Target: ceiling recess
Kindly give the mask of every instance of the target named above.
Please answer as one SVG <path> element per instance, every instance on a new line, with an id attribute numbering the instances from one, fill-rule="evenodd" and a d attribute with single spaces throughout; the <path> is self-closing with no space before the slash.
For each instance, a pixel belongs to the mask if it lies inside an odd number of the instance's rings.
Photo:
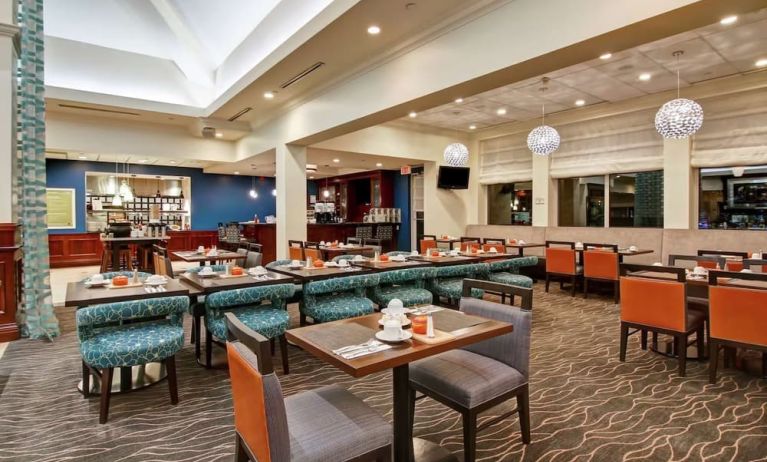
<path id="1" fill-rule="evenodd" d="M 326 63 L 320 61 L 312 65 L 286 81 L 280 85 L 280 88 L 285 89 L 299 81 L 318 69 Z"/>
<path id="2" fill-rule="evenodd" d="M 238 118 L 251 111 L 253 107 L 246 107 L 241 110 L 228 119 L 229 122 L 234 121 L 238 119 Z"/>
<path id="3" fill-rule="evenodd" d="M 83 110 L 101 112 L 106 113 L 110 113 L 126 115 L 139 116 L 140 114 L 132 112 L 99 108 L 90 107 L 77 105 L 67 104 L 58 104 L 59 107 L 63 108 Z"/>

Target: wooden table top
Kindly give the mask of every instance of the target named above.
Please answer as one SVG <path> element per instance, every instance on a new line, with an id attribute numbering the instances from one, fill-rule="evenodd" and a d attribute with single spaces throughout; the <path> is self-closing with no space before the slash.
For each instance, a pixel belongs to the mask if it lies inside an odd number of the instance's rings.
<path id="1" fill-rule="evenodd" d="M 334 267 L 310 268 L 292 269 L 286 266 L 278 266 L 270 269 L 273 271 L 284 274 L 292 277 L 301 282 L 307 282 L 317 280 L 327 279 L 335 277 L 353 276 L 371 273 L 371 269 L 352 266 L 346 268 Z"/>
<path id="2" fill-rule="evenodd" d="M 364 342 L 365 332 L 360 333 L 360 326 L 369 329 L 369 338 L 373 338 L 375 332 L 380 328 L 378 322 L 382 314 L 375 313 L 366 316 L 336 321 L 288 330 L 286 334 L 288 340 L 328 363 L 357 378 L 410 363 L 414 361 L 512 332 L 513 324 L 492 320 L 469 327 L 453 331 L 450 339 L 440 343 L 428 344 L 412 339 L 395 345 L 391 349 L 347 360 L 331 351 L 342 346 Z M 347 328 L 348 325 L 355 325 L 355 328 Z"/>
<path id="3" fill-rule="evenodd" d="M 767 288 L 767 282 L 763 281 L 739 279 L 735 278 L 719 278 L 719 285 L 723 286 L 751 288 L 757 288 L 762 289 Z M 630 274 L 661 279 L 676 280 L 676 275 L 671 273 L 647 271 L 637 271 Z M 709 282 L 708 275 L 702 278 L 691 277 L 688 275 L 686 279 L 686 283 L 699 286 L 708 286 Z"/>
<path id="4" fill-rule="evenodd" d="M 171 239 L 171 236 L 159 237 L 151 237 L 143 236 L 141 237 L 100 237 L 101 242 L 143 242 L 166 241 Z"/>
<path id="5" fill-rule="evenodd" d="M 208 294 L 219 291 L 242 288 L 294 282 L 294 278 L 290 276 L 271 271 L 267 271 L 266 278 L 256 278 L 247 274 L 240 277 L 229 277 L 223 278 L 219 276 L 201 277 L 196 273 L 183 273 L 180 277 L 181 281 L 194 287 L 204 294 Z"/>
<path id="6" fill-rule="evenodd" d="M 378 271 L 384 271 L 432 266 L 429 262 L 416 260 L 406 260 L 403 262 L 392 261 L 384 262 L 379 261 L 377 262 L 369 259 L 364 261 L 350 261 L 351 265 L 372 269 Z"/>
<path id="7" fill-rule="evenodd" d="M 477 258 L 481 260 L 506 259 L 517 258 L 520 256 L 517 254 L 512 254 L 496 252 L 496 253 L 485 252 L 483 253 L 462 253 L 459 255 L 471 258 Z"/>
<path id="8" fill-rule="evenodd" d="M 374 246 L 358 246 L 356 245 L 351 247 L 347 245 L 343 247 L 334 246 L 319 246 L 319 249 L 325 252 L 339 254 L 351 254 L 363 252 L 369 252 L 374 251 Z"/>
<path id="9" fill-rule="evenodd" d="M 480 261 L 479 257 L 455 256 L 456 257 L 448 256 L 433 257 L 422 255 L 412 255 L 405 258 L 412 260 L 426 262 L 438 266 L 444 266 L 460 264 L 473 263 Z"/>
<path id="10" fill-rule="evenodd" d="M 225 250 L 218 250 L 217 255 L 213 256 L 198 253 L 195 249 L 191 251 L 178 251 L 172 252 L 173 255 L 187 262 L 212 262 L 222 260 L 242 260 L 246 259 L 246 256 L 238 253 Z"/>
<path id="11" fill-rule="evenodd" d="M 526 248 L 541 247 L 545 247 L 545 244 L 541 243 L 527 243 L 523 244 L 515 243 L 513 244 L 507 243 L 504 245 L 508 248 Z"/>
<path id="12" fill-rule="evenodd" d="M 65 302 L 65 306 L 71 306 L 80 307 L 98 304 L 107 303 L 183 295 L 190 295 L 189 287 L 174 279 L 170 279 L 165 286 L 166 291 L 162 292 L 150 293 L 146 292 L 144 286 L 119 288 L 108 288 L 103 286 L 97 287 L 88 287 L 82 282 L 70 282 L 67 286 Z"/>

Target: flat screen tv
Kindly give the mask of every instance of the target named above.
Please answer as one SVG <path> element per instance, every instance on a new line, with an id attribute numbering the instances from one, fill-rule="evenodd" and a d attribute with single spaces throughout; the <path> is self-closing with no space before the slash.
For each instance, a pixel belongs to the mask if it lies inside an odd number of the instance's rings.
<path id="1" fill-rule="evenodd" d="M 438 176 L 438 188 L 447 189 L 468 189 L 469 177 L 470 168 L 466 167 L 462 167 L 440 166 Z"/>

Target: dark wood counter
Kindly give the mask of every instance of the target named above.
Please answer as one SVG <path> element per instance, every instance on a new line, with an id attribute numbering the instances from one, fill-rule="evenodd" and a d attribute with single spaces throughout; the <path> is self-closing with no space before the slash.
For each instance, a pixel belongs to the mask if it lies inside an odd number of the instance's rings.
<path id="1" fill-rule="evenodd" d="M 262 261 L 263 265 L 276 260 L 276 224 L 272 223 L 241 222 L 242 233 L 244 237 L 250 241 L 261 244 L 263 252 Z"/>

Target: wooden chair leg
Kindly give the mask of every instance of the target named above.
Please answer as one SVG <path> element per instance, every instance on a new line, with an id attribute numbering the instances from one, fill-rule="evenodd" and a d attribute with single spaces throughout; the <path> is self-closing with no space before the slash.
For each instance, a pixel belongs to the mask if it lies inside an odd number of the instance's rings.
<path id="1" fill-rule="evenodd" d="M 99 423 L 102 424 L 106 423 L 108 419 L 109 406 L 110 402 L 113 373 L 114 369 L 112 368 L 107 368 L 102 371 L 101 382 L 100 409 Z"/>
<path id="2" fill-rule="evenodd" d="M 621 362 L 625 362 L 629 328 L 621 322 L 620 343 L 620 349 L 619 358 Z"/>
<path id="3" fill-rule="evenodd" d="M 82 391 L 84 399 L 89 397 L 90 393 L 90 370 L 86 363 L 82 360 Z"/>
<path id="4" fill-rule="evenodd" d="M 587 299 L 588 297 L 589 280 L 588 278 L 584 278 L 584 288 L 583 286 L 584 299 Z"/>
<path id="5" fill-rule="evenodd" d="M 523 444 L 530 444 L 531 441 L 530 424 L 529 395 L 529 390 L 527 385 L 522 392 L 517 395 L 517 405 Z"/>
<path id="6" fill-rule="evenodd" d="M 676 347 L 678 359 L 679 375 L 685 378 L 686 374 L 686 360 L 687 342 L 688 338 L 686 334 L 677 334 L 675 337 L 676 342 Z"/>
<path id="7" fill-rule="evenodd" d="M 305 314 L 301 313 L 300 314 L 300 326 L 306 326 L 307 324 L 307 319 Z"/>
<path id="8" fill-rule="evenodd" d="M 247 462 L 250 460 L 245 447 L 244 442 L 237 431 L 235 434 L 235 462 Z"/>
<path id="9" fill-rule="evenodd" d="M 463 413 L 463 426 L 464 460 L 466 462 L 474 462 L 476 457 L 476 444 L 477 422 L 477 417 L 475 413 L 470 410 Z"/>
<path id="10" fill-rule="evenodd" d="M 206 340 L 205 345 L 205 357 L 206 361 L 205 366 L 207 368 L 211 368 L 212 358 L 212 334 L 206 326 L 205 332 L 205 336 Z"/>
<path id="11" fill-rule="evenodd" d="M 620 301 L 620 284 L 618 280 L 617 280 L 613 282 L 614 288 L 614 303 L 619 305 Z"/>
<path id="12" fill-rule="evenodd" d="M 270 347 L 270 353 L 273 357 L 275 355 L 276 349 L 276 343 L 274 338 L 270 338 L 272 339 L 269 339 Z"/>
<path id="13" fill-rule="evenodd" d="M 285 334 L 279 336 L 279 340 L 282 363 L 283 374 L 288 376 L 289 372 L 288 347 L 288 343 Z"/>
<path id="14" fill-rule="evenodd" d="M 575 297 L 576 291 L 576 277 L 574 276 L 572 276 L 571 281 L 571 297 Z"/>
<path id="15" fill-rule="evenodd" d="M 549 293 L 550 277 L 548 273 L 547 273 L 546 272 L 545 283 L 545 292 Z"/>
<path id="16" fill-rule="evenodd" d="M 165 359 L 165 364 L 167 372 L 168 381 L 169 389 L 171 400 L 171 404 L 176 405 L 178 402 L 178 393 L 177 382 L 176 369 L 175 356 L 171 356 Z"/>
<path id="17" fill-rule="evenodd" d="M 767 352 L 763 352 L 762 355 L 762 377 L 763 379 L 767 378 Z"/>
<path id="18" fill-rule="evenodd" d="M 699 360 L 703 360 L 705 357 L 704 329 L 705 328 L 700 327 L 696 332 L 696 346 L 698 358 Z"/>
<path id="19" fill-rule="evenodd" d="M 714 384 L 717 382 L 717 371 L 719 356 L 719 345 L 716 341 L 709 338 L 709 383 Z"/>
<path id="20" fill-rule="evenodd" d="M 647 330 L 643 329 L 640 331 L 641 339 L 641 349 L 643 350 L 647 350 L 647 345 L 648 335 Z"/>
<path id="21" fill-rule="evenodd" d="M 414 388 L 409 388 L 408 393 L 410 421 L 411 429 L 414 425 L 415 414 L 416 398 L 416 392 Z M 411 432 L 412 434 L 412 429 Z"/>
<path id="22" fill-rule="evenodd" d="M 201 324 L 201 317 L 196 314 L 193 318 L 193 325 L 194 335 L 196 340 L 195 345 L 195 356 L 196 360 L 199 360 L 201 351 L 201 346 L 202 340 L 200 336 Z"/>

